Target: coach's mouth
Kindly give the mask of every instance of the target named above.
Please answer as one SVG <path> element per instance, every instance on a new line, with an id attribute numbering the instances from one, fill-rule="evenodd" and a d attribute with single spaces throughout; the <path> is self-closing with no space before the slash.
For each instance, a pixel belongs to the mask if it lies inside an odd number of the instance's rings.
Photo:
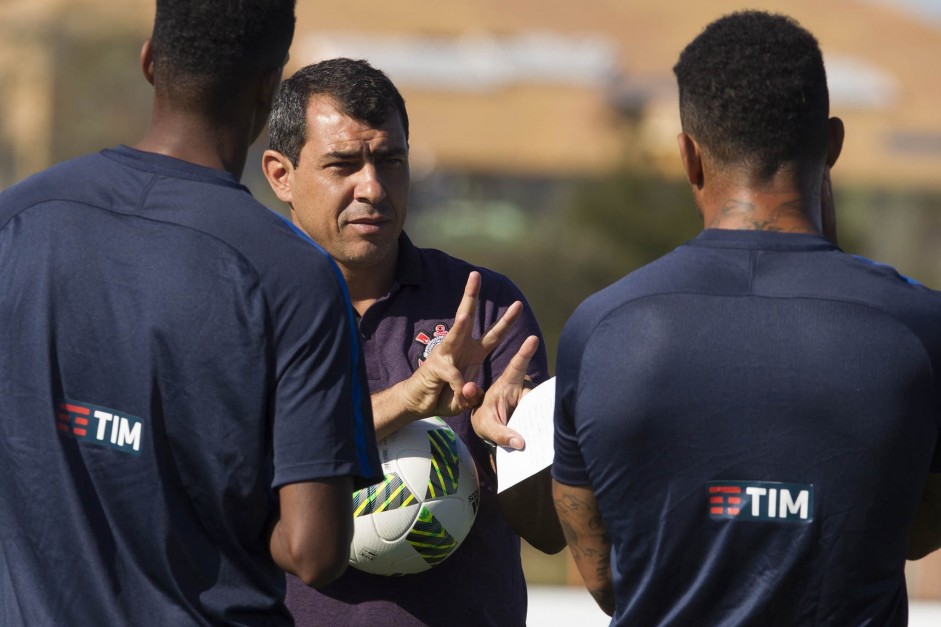
<path id="1" fill-rule="evenodd" d="M 376 216 L 374 217 L 363 217 L 348 221 L 347 226 L 362 234 L 370 234 L 377 233 L 383 230 L 391 224 L 391 220 L 383 216 Z"/>

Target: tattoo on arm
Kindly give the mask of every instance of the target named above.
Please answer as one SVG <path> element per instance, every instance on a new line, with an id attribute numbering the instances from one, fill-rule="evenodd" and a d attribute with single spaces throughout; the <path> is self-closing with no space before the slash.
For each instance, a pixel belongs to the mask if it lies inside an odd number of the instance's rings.
<path id="1" fill-rule="evenodd" d="M 590 488 L 573 487 L 555 483 L 553 492 L 556 508 L 562 528 L 573 558 L 588 590 L 602 609 L 611 616 L 614 609 L 614 594 L 611 576 L 611 541 L 593 493 Z"/>

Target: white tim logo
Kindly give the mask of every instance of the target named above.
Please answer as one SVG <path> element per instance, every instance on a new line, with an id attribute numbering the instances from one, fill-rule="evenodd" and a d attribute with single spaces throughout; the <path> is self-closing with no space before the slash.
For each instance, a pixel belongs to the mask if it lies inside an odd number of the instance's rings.
<path id="1" fill-rule="evenodd" d="M 787 519 L 796 516 L 803 520 L 807 520 L 809 505 L 809 491 L 804 489 L 797 491 L 796 499 L 789 488 L 746 487 L 745 492 L 750 496 L 751 512 L 752 517 Z M 761 509 L 764 504 L 764 511 Z"/>
<path id="2" fill-rule="evenodd" d="M 108 441 L 112 444 L 121 447 L 130 447 L 135 451 L 140 451 L 141 427 L 141 422 L 132 422 L 125 417 L 100 410 L 95 410 L 93 415 L 98 421 L 96 436 L 97 440 L 104 442 Z"/>

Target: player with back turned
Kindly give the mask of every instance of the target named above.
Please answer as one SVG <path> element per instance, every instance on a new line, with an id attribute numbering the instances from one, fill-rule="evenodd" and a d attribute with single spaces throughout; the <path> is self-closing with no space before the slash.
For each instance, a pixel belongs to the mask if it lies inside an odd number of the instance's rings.
<path id="1" fill-rule="evenodd" d="M 249 145 L 263 129 L 293 36 L 295 0 L 158 0 L 152 38 L 142 47 L 141 68 L 154 89 L 152 124 L 142 141 L 61 163 L 0 193 L 0 625 L 291 625 L 284 600 L 286 568 L 310 585 L 324 585 L 345 570 L 352 528 L 351 494 L 355 478 L 381 478 L 362 360 L 342 277 L 327 255 L 286 221 L 259 204 L 239 182 Z"/>
<path id="2" fill-rule="evenodd" d="M 922 556 L 941 544 L 938 489 L 941 484 L 941 295 L 902 277 L 892 269 L 843 253 L 836 244 L 828 175 L 842 148 L 843 124 L 830 116 L 823 57 L 813 36 L 788 17 L 745 11 L 716 20 L 688 45 L 676 63 L 682 131 L 678 139 L 683 166 L 706 227 L 699 236 L 586 300 L 569 320 L 561 338 L 557 368 L 554 495 L 567 540 L 586 585 L 616 625 L 906 625 L 905 559 Z"/>

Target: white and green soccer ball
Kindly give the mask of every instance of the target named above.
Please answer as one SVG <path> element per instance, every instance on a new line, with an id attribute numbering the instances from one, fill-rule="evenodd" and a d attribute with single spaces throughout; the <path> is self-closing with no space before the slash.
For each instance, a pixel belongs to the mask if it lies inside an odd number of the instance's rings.
<path id="1" fill-rule="evenodd" d="M 353 493 L 354 534 L 350 549 L 349 564 L 362 571 L 382 575 L 401 575 L 422 572 L 442 562 L 460 546 L 472 527 L 479 503 L 479 481 L 474 463 L 467 448 L 455 433 L 442 419 L 435 417 L 413 422 L 379 442 L 378 447 L 385 480 Z"/>

